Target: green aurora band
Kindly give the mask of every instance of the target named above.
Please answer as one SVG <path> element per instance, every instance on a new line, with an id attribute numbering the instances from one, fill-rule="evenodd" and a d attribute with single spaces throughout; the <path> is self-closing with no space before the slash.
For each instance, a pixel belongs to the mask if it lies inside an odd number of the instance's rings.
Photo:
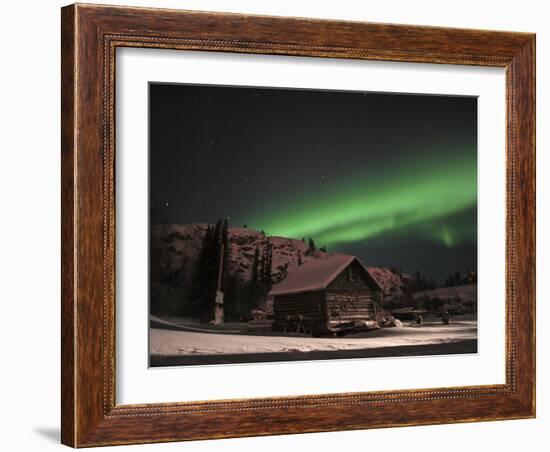
<path id="1" fill-rule="evenodd" d="M 269 212 L 258 213 L 250 224 L 258 229 L 264 229 L 269 235 L 294 238 L 313 237 L 317 244 L 332 245 L 386 237 L 404 240 L 412 236 L 426 238 L 450 247 L 465 241 L 475 241 L 476 222 L 470 218 L 465 221 L 463 214 L 475 208 L 477 201 L 477 169 L 475 157 L 465 158 L 476 154 L 468 151 L 458 155 L 465 156 L 452 159 L 441 159 L 445 154 L 440 153 L 426 161 L 410 163 L 402 162 L 399 167 L 374 168 L 361 174 L 347 175 L 345 180 L 319 187 L 315 191 L 277 200 L 276 204 L 284 207 L 276 208 Z"/>

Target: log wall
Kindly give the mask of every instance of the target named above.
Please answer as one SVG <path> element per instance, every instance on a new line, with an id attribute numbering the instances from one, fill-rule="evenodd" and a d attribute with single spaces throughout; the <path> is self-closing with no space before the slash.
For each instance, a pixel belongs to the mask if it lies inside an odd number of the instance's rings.
<path id="1" fill-rule="evenodd" d="M 326 297 L 326 302 L 327 316 L 329 320 L 376 320 L 376 308 L 375 304 L 377 300 L 377 295 L 374 291 L 366 290 L 332 290 L 327 292 Z"/>
<path id="2" fill-rule="evenodd" d="M 276 329 L 280 330 L 284 330 L 288 322 L 288 317 L 302 316 L 309 329 L 311 324 L 321 322 L 326 320 L 326 315 L 323 300 L 324 300 L 323 291 L 315 291 L 313 292 L 308 292 L 275 296 L 274 303 L 274 320 Z"/>

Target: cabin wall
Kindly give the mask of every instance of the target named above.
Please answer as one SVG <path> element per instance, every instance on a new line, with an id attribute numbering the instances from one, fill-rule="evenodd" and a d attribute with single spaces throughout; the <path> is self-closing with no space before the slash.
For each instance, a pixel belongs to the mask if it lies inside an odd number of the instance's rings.
<path id="1" fill-rule="evenodd" d="M 350 265 L 352 272 L 352 280 L 347 268 L 341 272 L 328 286 L 326 292 L 326 306 L 327 316 L 329 320 L 377 320 L 378 303 L 381 298 L 381 294 L 378 288 L 373 283 L 362 267 L 355 262 Z"/>
<path id="2" fill-rule="evenodd" d="M 376 292 L 367 290 L 329 290 L 326 295 L 326 304 L 327 316 L 329 320 L 376 320 L 378 308 L 376 304 L 379 296 Z"/>
<path id="3" fill-rule="evenodd" d="M 280 331 L 294 331 L 298 329 L 297 325 L 302 324 L 307 331 L 326 328 L 329 321 L 378 320 L 378 304 L 381 298 L 381 290 L 366 271 L 362 265 L 355 261 L 332 280 L 326 289 L 315 291 L 274 296 L 273 310 L 275 328 Z"/>
<path id="4" fill-rule="evenodd" d="M 307 327 L 310 328 L 312 324 L 322 322 L 326 320 L 326 315 L 323 302 L 324 298 L 322 291 L 315 291 L 295 294 L 278 295 L 274 297 L 273 309 L 275 326 L 277 330 L 284 330 L 288 325 L 288 317 L 293 318 L 297 316 L 302 316 Z"/>

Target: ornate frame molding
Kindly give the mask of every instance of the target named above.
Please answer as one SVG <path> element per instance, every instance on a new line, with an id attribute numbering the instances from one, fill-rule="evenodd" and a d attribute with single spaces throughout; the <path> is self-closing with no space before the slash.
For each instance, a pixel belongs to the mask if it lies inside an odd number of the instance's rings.
<path id="1" fill-rule="evenodd" d="M 535 39 L 532 34 L 254 16 L 85 5 L 77 4 L 62 8 L 62 442 L 73 447 L 367 428 L 533 417 L 535 413 Z M 507 136 L 506 301 L 506 384 L 500 385 L 215 401 L 140 405 L 115 405 L 115 134 L 115 68 L 117 47 L 140 47 L 290 55 L 505 67 L 506 73 Z"/>

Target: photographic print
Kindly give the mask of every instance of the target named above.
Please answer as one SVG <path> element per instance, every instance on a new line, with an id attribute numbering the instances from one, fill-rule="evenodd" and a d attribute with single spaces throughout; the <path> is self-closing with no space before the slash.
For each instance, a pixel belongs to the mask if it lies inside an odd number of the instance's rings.
<path id="1" fill-rule="evenodd" d="M 465 96 L 162 83 L 149 83 L 149 362 L 151 367 L 170 366 L 477 353 L 477 97 Z"/>

